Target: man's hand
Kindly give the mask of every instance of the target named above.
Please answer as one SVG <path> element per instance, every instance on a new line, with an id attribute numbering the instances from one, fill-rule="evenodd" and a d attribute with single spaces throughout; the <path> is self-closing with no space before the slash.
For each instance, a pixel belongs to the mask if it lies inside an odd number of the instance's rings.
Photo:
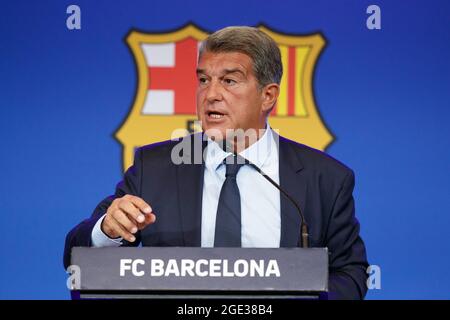
<path id="1" fill-rule="evenodd" d="M 136 239 L 134 235 L 136 232 L 155 222 L 156 217 L 152 212 L 152 208 L 142 199 L 138 197 L 130 195 L 126 195 L 116 199 L 112 202 L 107 211 L 101 226 L 102 231 L 111 238 L 116 238 L 121 237 L 130 242 L 134 242 Z"/>

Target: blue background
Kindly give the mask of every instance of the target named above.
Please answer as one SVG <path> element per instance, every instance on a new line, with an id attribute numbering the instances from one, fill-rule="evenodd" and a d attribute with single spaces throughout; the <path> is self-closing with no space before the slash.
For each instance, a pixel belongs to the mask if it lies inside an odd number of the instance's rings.
<path id="1" fill-rule="evenodd" d="M 344 162 L 356 172 L 356 207 L 370 262 L 382 268 L 382 289 L 368 292 L 368 299 L 450 299 L 448 233 L 450 218 L 449 166 L 450 66 L 450 1 L 225 1 L 96 1 L 0 1 L 0 129 L 1 134 L 0 233 L 1 239 L 0 298 L 67 299 L 66 275 L 61 264 L 65 235 L 78 222 L 89 215 L 99 201 L 112 192 L 122 173 L 121 146 L 113 137 L 133 102 L 137 78 L 133 56 L 122 40 L 132 27 L 151 32 L 164 32 L 192 22 L 210 32 L 228 25 L 257 25 L 261 23 L 281 32 L 299 34 L 321 31 L 327 39 L 327 45 L 318 62 L 314 82 L 316 100 L 324 120 L 337 139 L 328 149 L 328 153 Z M 66 27 L 66 7 L 71 4 L 80 5 L 82 14 L 82 30 L 70 32 Z M 382 30 L 371 31 L 366 28 L 366 7 L 371 4 L 380 5 L 382 14 Z"/>

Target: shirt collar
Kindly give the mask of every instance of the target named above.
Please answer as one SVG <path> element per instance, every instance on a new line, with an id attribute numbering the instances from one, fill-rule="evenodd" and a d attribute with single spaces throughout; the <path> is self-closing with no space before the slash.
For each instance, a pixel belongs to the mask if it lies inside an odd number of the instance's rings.
<path id="1" fill-rule="evenodd" d="M 269 125 L 266 125 L 266 129 L 262 137 L 250 146 L 239 153 L 242 156 L 260 168 L 262 168 L 269 157 L 272 148 L 272 144 L 273 136 L 272 130 Z M 205 164 L 208 169 L 214 172 L 221 165 L 226 157 L 233 154 L 231 152 L 227 152 L 223 150 L 220 146 L 209 138 L 207 146 Z"/>

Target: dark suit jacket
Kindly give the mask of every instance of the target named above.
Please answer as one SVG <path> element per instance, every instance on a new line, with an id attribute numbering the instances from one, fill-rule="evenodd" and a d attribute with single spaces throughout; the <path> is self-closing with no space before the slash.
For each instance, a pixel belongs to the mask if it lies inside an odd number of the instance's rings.
<path id="1" fill-rule="evenodd" d="M 330 253 L 329 278 L 329 297 L 341 299 L 363 299 L 367 290 L 366 281 L 367 277 L 366 270 L 368 266 L 364 244 L 359 235 L 359 224 L 355 216 L 353 195 L 354 175 L 350 169 L 324 153 L 281 137 L 278 144 L 279 150 L 279 171 L 280 185 L 299 203 L 309 227 L 310 239 L 310 247 L 328 247 Z M 156 222 L 137 234 L 137 241 L 132 244 L 126 242 L 122 245 L 135 246 L 140 242 L 145 246 L 201 246 L 201 222 L 204 164 L 174 164 L 171 160 L 172 149 L 180 142 L 167 141 L 139 148 L 135 154 L 134 165 L 127 170 L 122 181 L 117 185 L 115 194 L 103 200 L 96 208 L 90 218 L 85 220 L 70 231 L 66 238 L 64 257 L 65 268 L 69 265 L 71 248 L 75 246 L 91 246 L 91 233 L 95 224 L 104 213 L 115 198 L 128 194 L 139 196 L 151 205 L 157 217 Z M 299 239 L 299 228 L 301 220 L 298 211 L 286 197 L 280 194 L 281 212 L 281 247 L 296 247 Z M 195 134 L 184 140 L 192 142 L 196 139 L 203 140 L 201 134 Z M 206 141 L 199 144 L 192 143 L 191 152 L 194 145 L 200 145 L 202 149 L 206 146 Z"/>

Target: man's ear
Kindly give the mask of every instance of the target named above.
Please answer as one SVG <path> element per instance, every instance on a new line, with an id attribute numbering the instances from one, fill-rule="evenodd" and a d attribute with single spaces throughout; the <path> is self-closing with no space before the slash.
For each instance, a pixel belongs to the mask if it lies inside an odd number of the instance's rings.
<path id="1" fill-rule="evenodd" d="M 267 114 L 270 113 L 276 102 L 280 92 L 280 87 L 279 85 L 275 83 L 271 83 L 262 88 L 262 93 L 261 91 L 263 103 L 262 104 L 262 112 Z"/>

